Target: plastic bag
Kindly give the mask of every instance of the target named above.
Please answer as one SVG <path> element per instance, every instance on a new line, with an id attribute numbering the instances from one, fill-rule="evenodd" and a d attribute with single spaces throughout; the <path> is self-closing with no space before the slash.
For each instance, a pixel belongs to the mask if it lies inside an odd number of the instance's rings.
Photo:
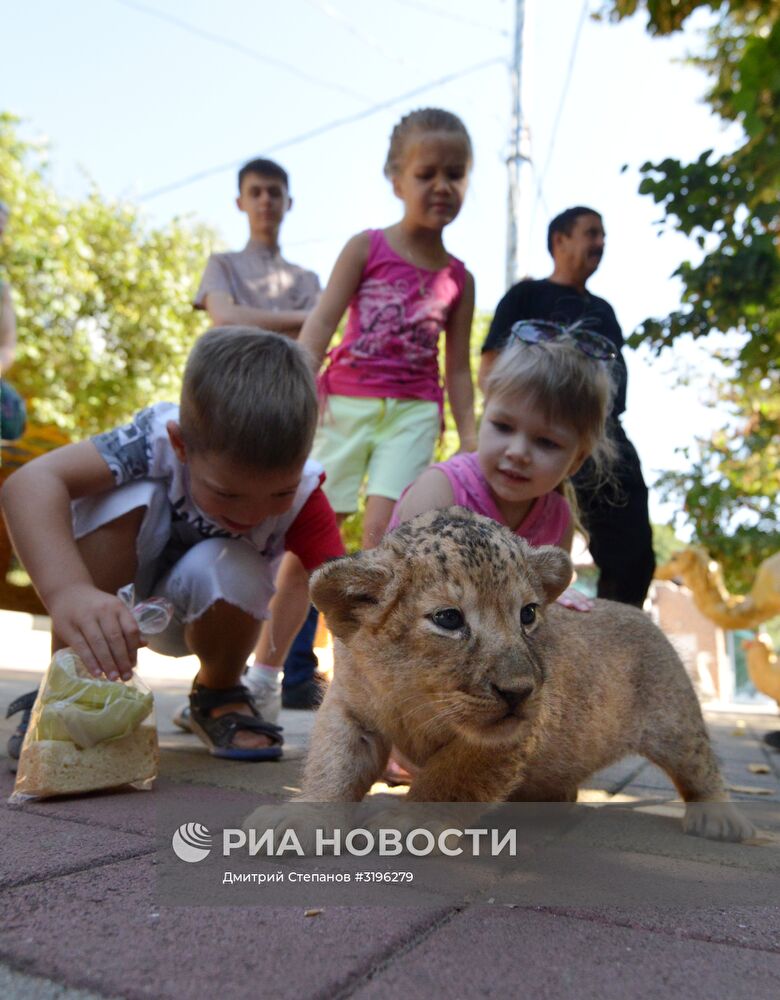
<path id="1" fill-rule="evenodd" d="M 31 799 L 88 792 L 125 785 L 149 790 L 158 771 L 159 751 L 151 690 L 135 676 L 125 682 L 92 677 L 77 654 L 69 647 L 54 654 L 39 690 L 21 751 L 14 790 L 9 802 L 18 803 Z M 118 596 L 130 607 L 143 634 L 153 634 L 165 630 L 172 616 L 172 606 L 163 598 L 153 598 L 134 606 L 133 586 L 121 589 Z"/>

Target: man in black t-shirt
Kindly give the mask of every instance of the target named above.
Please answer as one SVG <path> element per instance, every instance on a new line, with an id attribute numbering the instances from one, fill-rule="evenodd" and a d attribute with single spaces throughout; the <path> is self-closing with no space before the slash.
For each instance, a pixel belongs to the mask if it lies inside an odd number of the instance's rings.
<path id="1" fill-rule="evenodd" d="M 589 461 L 573 479 L 583 524 L 589 532 L 591 553 L 600 573 L 597 596 L 642 606 L 655 566 L 648 510 L 648 494 L 637 453 L 621 426 L 620 417 L 626 406 L 627 371 L 621 351 L 625 339 L 610 303 L 586 291 L 586 282 L 596 270 L 603 254 L 605 234 L 601 217 L 595 210 L 578 205 L 553 218 L 548 230 L 548 248 L 555 264 L 551 277 L 541 280 L 524 280 L 511 287 L 499 303 L 483 346 L 479 380 L 482 386 L 514 323 L 519 320 L 544 319 L 568 325 L 578 322 L 585 328 L 606 336 L 619 352 L 612 368 L 616 389 L 608 430 L 619 451 L 611 482 L 600 484 Z"/>

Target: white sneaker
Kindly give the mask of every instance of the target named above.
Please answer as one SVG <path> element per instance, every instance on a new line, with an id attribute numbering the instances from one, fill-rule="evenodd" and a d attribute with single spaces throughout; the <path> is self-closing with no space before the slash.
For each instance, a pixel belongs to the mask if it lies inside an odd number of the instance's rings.
<path id="1" fill-rule="evenodd" d="M 257 708 L 265 721 L 276 724 L 281 708 L 281 689 L 282 671 L 275 672 L 264 668 L 251 665 L 242 677 L 242 682 L 249 690 L 253 697 Z"/>

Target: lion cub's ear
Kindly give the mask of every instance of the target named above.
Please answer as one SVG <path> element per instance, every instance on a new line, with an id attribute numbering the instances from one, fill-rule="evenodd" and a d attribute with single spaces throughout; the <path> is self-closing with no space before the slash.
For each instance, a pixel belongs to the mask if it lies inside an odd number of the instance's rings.
<path id="1" fill-rule="evenodd" d="M 536 574 L 542 585 L 546 600 L 549 603 L 555 600 L 566 588 L 570 583 L 573 573 L 573 564 L 568 554 L 556 546 L 547 546 L 535 548 L 528 547 L 525 552 L 525 556 L 530 569 Z"/>
<path id="2" fill-rule="evenodd" d="M 325 616 L 328 626 L 337 637 L 343 640 L 349 637 L 360 625 L 366 610 L 378 604 L 383 593 L 393 574 L 389 567 L 380 563 L 374 555 L 362 551 L 354 555 L 338 559 L 325 564 L 313 574 L 310 586 L 311 600 Z"/>

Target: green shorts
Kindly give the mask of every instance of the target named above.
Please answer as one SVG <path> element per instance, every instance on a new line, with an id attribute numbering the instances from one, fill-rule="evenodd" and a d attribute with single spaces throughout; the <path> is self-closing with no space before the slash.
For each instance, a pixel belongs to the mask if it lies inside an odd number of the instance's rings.
<path id="1" fill-rule="evenodd" d="M 315 438 L 312 456 L 323 465 L 327 476 L 323 489 L 336 513 L 351 513 L 357 509 L 359 489 L 367 475 L 366 494 L 397 500 L 405 489 L 431 462 L 440 424 L 439 407 L 434 401 L 332 395 L 327 397 L 324 413 Z"/>

